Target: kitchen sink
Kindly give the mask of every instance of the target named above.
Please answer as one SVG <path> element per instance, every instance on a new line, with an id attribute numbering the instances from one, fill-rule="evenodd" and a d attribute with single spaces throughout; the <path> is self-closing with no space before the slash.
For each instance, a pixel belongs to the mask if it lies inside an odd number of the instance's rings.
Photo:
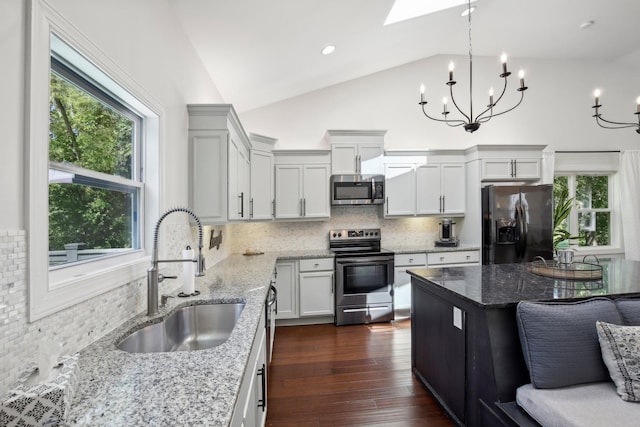
<path id="1" fill-rule="evenodd" d="M 126 352 L 137 353 L 170 352 L 179 351 L 191 351 L 207 349 L 221 345 L 228 339 L 244 307 L 244 303 L 214 303 L 188 306 L 177 309 L 162 321 L 142 328 L 131 333 L 118 344 L 117 348 Z"/>

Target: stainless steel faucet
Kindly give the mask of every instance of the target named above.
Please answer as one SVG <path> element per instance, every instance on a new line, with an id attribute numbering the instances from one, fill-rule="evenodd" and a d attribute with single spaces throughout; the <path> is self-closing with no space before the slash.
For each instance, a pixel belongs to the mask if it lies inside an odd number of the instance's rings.
<path id="1" fill-rule="evenodd" d="M 175 277 L 177 276 L 165 276 L 158 274 L 158 264 L 170 262 L 196 262 L 196 268 L 195 277 L 204 276 L 205 266 L 205 260 L 202 254 L 203 242 L 203 231 L 201 222 L 197 215 L 190 209 L 185 207 L 176 207 L 170 209 L 160 216 L 155 226 L 152 258 L 150 267 L 147 271 L 147 300 L 148 306 L 147 315 L 154 315 L 158 313 L 159 298 L 158 293 L 158 284 L 166 278 Z M 198 253 L 196 258 L 192 259 L 184 259 L 162 260 L 158 260 L 158 237 L 160 224 L 167 216 L 176 212 L 184 212 L 193 217 L 197 224 L 199 232 L 198 247 Z"/>

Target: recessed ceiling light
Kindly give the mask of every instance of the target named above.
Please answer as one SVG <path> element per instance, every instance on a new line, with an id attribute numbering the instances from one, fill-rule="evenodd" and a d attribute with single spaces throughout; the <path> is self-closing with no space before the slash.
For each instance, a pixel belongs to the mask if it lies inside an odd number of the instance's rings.
<path id="1" fill-rule="evenodd" d="M 465 0 L 432 0 L 426 1 L 404 0 L 395 0 L 395 1 L 385 21 L 384 25 L 387 25 L 444 10 L 465 4 L 469 1 Z"/>
<path id="2" fill-rule="evenodd" d="M 595 21 L 591 20 L 583 22 L 579 27 L 582 29 L 585 29 L 590 27 L 590 26 L 594 25 Z"/>
<path id="3" fill-rule="evenodd" d="M 321 51 L 322 54 L 324 55 L 328 55 L 334 52 L 336 48 L 335 45 L 326 45 Z"/>

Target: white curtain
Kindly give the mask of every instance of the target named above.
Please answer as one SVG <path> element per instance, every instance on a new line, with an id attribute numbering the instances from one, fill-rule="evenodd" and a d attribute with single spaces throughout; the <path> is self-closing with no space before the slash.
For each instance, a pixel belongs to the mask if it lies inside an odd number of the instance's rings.
<path id="1" fill-rule="evenodd" d="M 541 180 L 543 184 L 553 184 L 554 180 L 555 164 L 555 152 L 551 151 L 547 152 L 546 151 L 542 153 L 542 180 Z"/>
<path id="2" fill-rule="evenodd" d="M 640 150 L 629 150 L 621 153 L 620 177 L 621 197 L 621 204 L 622 232 L 626 259 L 640 261 L 640 154 Z"/>

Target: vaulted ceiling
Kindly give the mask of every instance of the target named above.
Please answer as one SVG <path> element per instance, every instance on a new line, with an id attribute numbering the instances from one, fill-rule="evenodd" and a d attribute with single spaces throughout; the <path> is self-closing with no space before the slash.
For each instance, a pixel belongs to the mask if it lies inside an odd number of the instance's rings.
<path id="1" fill-rule="evenodd" d="M 239 113 L 288 98 L 439 54 L 468 55 L 468 20 L 460 15 L 465 5 L 386 26 L 383 24 L 394 0 L 169 0 L 187 35 L 226 102 L 233 103 Z M 640 0 L 476 0 L 477 9 L 472 16 L 472 36 L 473 54 L 498 57 L 503 51 L 513 58 L 524 58 L 602 61 L 640 68 L 640 24 Z M 336 45 L 335 53 L 327 56 L 320 54 L 321 49 L 328 44 Z M 592 20 L 594 24 L 582 29 L 581 24 Z"/>

